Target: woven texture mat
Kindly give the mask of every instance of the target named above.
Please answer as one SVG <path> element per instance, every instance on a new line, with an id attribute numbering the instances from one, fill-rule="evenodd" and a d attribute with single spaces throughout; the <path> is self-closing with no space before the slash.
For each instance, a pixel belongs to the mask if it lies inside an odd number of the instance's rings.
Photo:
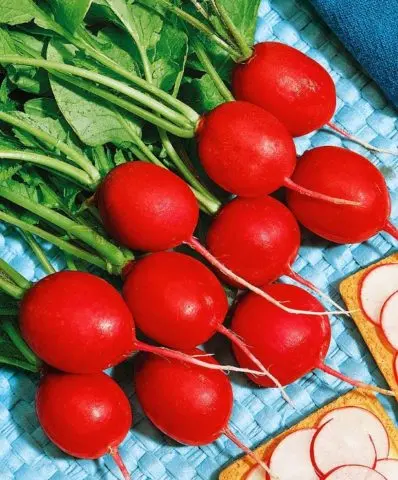
<path id="1" fill-rule="evenodd" d="M 300 49 L 318 61 L 330 71 L 337 86 L 338 108 L 334 120 L 349 131 L 379 147 L 389 148 L 398 143 L 398 125 L 396 113 L 387 103 L 381 93 L 323 24 L 306 0 L 264 0 L 260 8 L 257 41 L 276 39 Z M 57 480 L 112 479 L 120 478 L 111 458 L 96 461 L 75 460 L 65 455 L 49 442 L 39 427 L 34 408 L 36 377 L 0 367 L 0 480 Z M 132 369 L 128 362 L 114 370 L 114 374 L 124 387 L 132 401 L 135 415 L 134 427 L 121 448 L 121 452 L 134 479 L 215 480 L 221 468 L 241 453 L 227 438 L 221 438 L 213 444 L 200 448 L 180 446 L 162 436 L 144 416 L 137 403 L 131 384 Z M 232 376 L 236 404 L 230 426 L 249 446 L 256 446 L 347 390 L 345 385 L 320 373 L 313 373 L 287 388 L 287 392 L 295 401 L 300 413 L 285 404 L 278 392 L 272 389 L 256 389 L 242 376 Z M 337 287 L 340 279 L 391 252 L 397 246 L 387 234 L 380 234 L 362 245 L 334 246 L 304 233 L 303 244 L 294 269 L 338 300 Z M 327 358 L 330 365 L 354 377 L 383 384 L 383 380 L 352 321 L 335 318 L 333 322 L 333 341 Z M 31 280 L 41 278 L 43 273 L 16 232 L 0 224 L 0 255 Z M 372 155 L 350 142 L 343 142 L 348 147 L 368 156 L 384 173 L 391 191 L 394 206 L 393 219 L 398 217 L 398 178 L 394 173 L 398 159 L 391 155 Z M 299 139 L 297 145 L 300 153 L 309 148 L 325 144 L 342 145 L 341 138 L 322 129 L 315 134 Z M 209 346 L 223 363 L 233 361 L 226 343 L 217 337 Z M 49 245 L 45 245 L 58 268 L 63 266 L 62 255 Z M 397 404 L 381 399 L 391 415 L 397 414 Z"/>

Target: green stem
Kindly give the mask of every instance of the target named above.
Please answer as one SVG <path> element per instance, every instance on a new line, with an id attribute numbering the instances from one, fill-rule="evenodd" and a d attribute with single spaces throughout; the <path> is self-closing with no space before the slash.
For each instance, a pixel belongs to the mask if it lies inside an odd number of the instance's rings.
<path id="1" fill-rule="evenodd" d="M 1 258 L 0 259 L 0 270 L 6 274 L 17 286 L 25 290 L 26 289 L 30 288 L 31 284 L 27 279 L 18 272 L 5 261 Z"/>
<path id="2" fill-rule="evenodd" d="M 16 306 L 10 306 L 6 307 L 4 306 L 0 306 L 0 316 L 5 316 L 9 317 L 10 316 L 17 316 L 19 312 L 19 308 Z"/>
<path id="3" fill-rule="evenodd" d="M 17 194 L 4 187 L 0 187 L 0 196 L 40 217 L 62 229 L 73 237 L 82 241 L 95 250 L 112 264 L 118 267 L 123 267 L 128 260 L 118 247 L 101 236 L 94 230 L 87 226 L 80 224 L 53 210 L 45 206 L 39 204 L 26 197 Z"/>
<path id="4" fill-rule="evenodd" d="M 37 365 L 33 365 L 27 362 L 21 360 L 10 358 L 4 356 L 0 356 L 0 364 L 4 364 L 22 369 L 30 372 L 37 373 L 41 370 L 40 369 Z"/>
<path id="5" fill-rule="evenodd" d="M 57 272 L 49 260 L 41 247 L 32 235 L 28 232 L 22 231 L 22 234 L 25 240 L 28 244 L 32 250 L 39 262 L 42 266 L 44 270 L 47 274 L 52 274 Z"/>
<path id="6" fill-rule="evenodd" d="M 70 255 L 66 255 L 66 261 L 68 269 L 72 271 L 77 271 L 78 269 L 73 259 Z"/>
<path id="7" fill-rule="evenodd" d="M 127 100 L 123 99 L 108 91 L 73 77 L 52 72 L 52 74 L 66 82 L 73 84 L 79 88 L 97 96 L 107 101 L 111 104 L 122 108 L 137 116 L 182 138 L 193 138 L 195 134 L 195 127 L 183 128 L 179 127 L 165 119 L 162 118 L 138 106 L 131 103 Z M 0 64 L 1 62 L 1 56 L 0 58 Z"/>
<path id="8" fill-rule="evenodd" d="M 38 139 L 52 146 L 64 154 L 72 161 L 83 169 L 91 178 L 95 183 L 99 181 L 100 177 L 99 173 L 97 170 L 86 157 L 82 155 L 72 147 L 63 142 L 44 131 L 31 125 L 27 122 L 5 112 L 0 112 L 0 120 L 1 120 L 17 128 L 19 128 L 29 133 Z M 21 58 L 17 56 L 15 57 L 8 57 L 11 58 L 17 59 Z M 37 60 L 31 59 L 32 63 Z"/>
<path id="9" fill-rule="evenodd" d="M 93 154 L 98 162 L 100 171 L 102 175 L 100 176 L 105 176 L 113 167 L 113 165 L 109 159 L 105 151 L 105 149 L 103 145 L 99 145 L 97 146 L 92 148 Z"/>
<path id="10" fill-rule="evenodd" d="M 40 366 L 42 362 L 39 359 L 33 352 L 22 338 L 20 333 L 17 329 L 14 323 L 10 320 L 4 320 L 1 325 L 3 329 L 11 340 L 15 346 L 29 363 L 38 367 Z"/>
<path id="11" fill-rule="evenodd" d="M 232 36 L 240 50 L 243 58 L 240 58 L 240 61 L 244 61 L 248 59 L 252 56 L 252 50 L 237 27 L 235 25 L 231 19 L 227 11 L 224 7 L 219 0 L 213 0 L 214 3 L 222 21 L 230 32 Z"/>
<path id="12" fill-rule="evenodd" d="M 41 238 L 51 243 L 59 248 L 63 251 L 100 268 L 103 270 L 113 274 L 120 274 L 121 269 L 110 264 L 98 256 L 88 252 L 79 247 L 73 245 L 57 236 L 29 223 L 23 221 L 7 213 L 0 211 L 0 220 L 17 227 L 26 232 L 28 232 Z"/>
<path id="13" fill-rule="evenodd" d="M 0 275 L 0 289 L 4 291 L 5 293 L 18 300 L 21 299 L 25 291 L 26 290 L 16 285 Z"/>
<path id="14" fill-rule="evenodd" d="M 198 58 L 207 74 L 211 77 L 217 89 L 226 102 L 234 101 L 235 100 L 232 94 L 225 84 L 215 68 L 202 45 L 200 41 L 193 38 L 192 41 L 193 47 Z"/>
<path id="15" fill-rule="evenodd" d="M 95 189 L 96 185 L 86 172 L 65 162 L 52 157 L 31 152 L 12 150 L 14 151 L 4 150 L 0 150 L 0 158 L 4 159 L 28 162 L 40 166 L 44 167 L 63 174 L 75 181 L 93 190 Z"/>
<path id="16" fill-rule="evenodd" d="M 171 3 L 169 0 L 157 0 L 157 2 L 186 22 L 196 29 L 203 33 L 211 40 L 215 43 L 230 55 L 231 55 L 233 59 L 238 59 L 240 56 L 239 52 L 233 48 L 226 42 L 217 35 L 215 34 L 213 30 L 193 16 Z"/>

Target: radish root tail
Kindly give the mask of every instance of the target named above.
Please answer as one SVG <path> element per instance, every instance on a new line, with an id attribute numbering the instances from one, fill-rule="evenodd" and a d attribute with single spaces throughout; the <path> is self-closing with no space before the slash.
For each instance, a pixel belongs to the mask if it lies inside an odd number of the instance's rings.
<path id="1" fill-rule="evenodd" d="M 375 393 L 379 393 L 383 395 L 395 397 L 398 399 L 398 391 L 394 391 L 385 389 L 380 387 L 364 383 L 353 379 L 337 371 L 323 363 L 321 363 L 316 367 L 324 372 L 340 380 L 360 389 L 373 392 Z"/>
<path id="2" fill-rule="evenodd" d="M 131 477 L 123 460 L 117 448 L 113 447 L 112 447 L 110 448 L 109 449 L 109 453 L 112 457 L 115 463 L 118 467 L 123 476 L 123 480 L 131 480 Z"/>
<path id="3" fill-rule="evenodd" d="M 279 480 L 279 478 L 272 474 L 271 470 L 269 468 L 259 455 L 254 452 L 241 442 L 233 432 L 227 427 L 223 432 L 226 437 L 230 440 L 247 455 L 257 464 L 262 467 L 265 472 L 274 480 Z"/>
<path id="4" fill-rule="evenodd" d="M 336 311 L 326 311 L 322 312 L 312 311 L 308 311 L 290 308 L 286 306 L 265 292 L 260 288 L 253 285 L 233 272 L 229 269 L 212 255 L 196 238 L 192 237 L 189 241 L 183 242 L 188 245 L 194 250 L 200 254 L 212 265 L 219 270 L 219 271 L 232 280 L 237 283 L 263 298 L 274 305 L 289 313 L 296 314 L 302 314 L 318 316 L 329 315 L 338 315 L 342 313 L 340 310 Z M 344 310 L 344 314 L 348 314 L 350 313 Z"/>
<path id="5" fill-rule="evenodd" d="M 385 232 L 386 232 L 392 236 L 395 240 L 398 240 L 398 230 L 389 220 L 384 227 Z"/>
<path id="6" fill-rule="evenodd" d="M 398 149 L 394 151 L 386 149 L 379 148 L 372 145 L 352 135 L 348 132 L 342 128 L 341 128 L 330 122 L 326 124 L 329 128 L 343 136 L 353 142 L 358 144 L 362 146 L 368 150 L 380 153 L 388 154 L 393 155 L 398 155 Z"/>
<path id="7" fill-rule="evenodd" d="M 360 206 L 361 204 L 360 202 L 344 199 L 334 197 L 324 194 L 310 190 L 293 182 L 290 178 L 285 178 L 284 183 L 285 187 L 298 193 L 312 198 L 330 203 L 337 205 L 354 206 Z"/>
<path id="8" fill-rule="evenodd" d="M 218 326 L 218 331 L 225 336 L 241 350 L 264 374 L 268 378 L 272 381 L 279 390 L 282 396 L 290 406 L 295 409 L 295 405 L 285 391 L 285 389 L 278 379 L 271 374 L 264 366 L 259 359 L 255 356 L 241 339 L 232 331 L 226 328 L 222 325 Z"/>

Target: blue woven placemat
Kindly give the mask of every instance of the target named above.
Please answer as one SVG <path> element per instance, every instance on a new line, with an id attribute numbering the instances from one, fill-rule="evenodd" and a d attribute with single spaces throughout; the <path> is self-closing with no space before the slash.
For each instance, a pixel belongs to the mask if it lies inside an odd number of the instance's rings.
<path id="1" fill-rule="evenodd" d="M 337 86 L 338 110 L 334 119 L 345 128 L 365 140 L 385 148 L 398 144 L 398 124 L 396 114 L 378 90 L 330 31 L 324 25 L 306 0 L 264 0 L 260 8 L 257 41 L 275 39 L 294 46 L 305 52 L 326 67 L 331 73 Z M 56 480 L 113 479 L 120 478 L 112 460 L 107 458 L 94 462 L 73 459 L 65 455 L 49 442 L 40 428 L 34 410 L 36 378 L 7 368 L 0 368 L 0 480 Z M 134 480 L 165 479 L 188 480 L 215 480 L 223 467 L 241 452 L 225 437 L 210 445 L 200 448 L 180 446 L 161 435 L 142 414 L 133 392 L 131 364 L 126 363 L 112 372 L 131 398 L 135 414 L 134 427 L 120 449 Z M 242 376 L 232 376 L 236 404 L 230 426 L 249 446 L 255 446 L 294 423 L 299 419 L 345 392 L 347 387 L 336 380 L 314 372 L 287 388 L 289 395 L 294 398 L 300 413 L 287 406 L 276 390 L 255 388 Z M 380 234 L 362 245 L 340 246 L 330 245 L 311 236 L 305 237 L 295 269 L 338 299 L 337 287 L 340 280 L 349 274 L 391 252 L 397 245 L 387 234 Z M 382 384 L 383 379 L 353 323 L 337 317 L 333 322 L 333 340 L 328 356 L 328 363 L 349 375 Z M 16 232 L 0 224 L 0 251 L 2 256 L 30 280 L 41 278 L 44 274 Z M 391 155 L 373 155 L 350 142 L 344 142 L 348 147 L 368 156 L 383 172 L 389 184 L 393 200 L 393 219 L 398 217 L 398 178 L 395 174 L 397 158 Z M 323 144 L 342 145 L 342 139 L 324 129 L 314 134 L 301 138 L 297 142 L 299 152 Z M 209 346 L 223 363 L 232 361 L 227 344 L 217 337 Z M 62 255 L 50 245 L 45 245 L 56 266 L 63 268 Z M 381 398 L 392 417 L 398 420 L 397 403 Z"/>

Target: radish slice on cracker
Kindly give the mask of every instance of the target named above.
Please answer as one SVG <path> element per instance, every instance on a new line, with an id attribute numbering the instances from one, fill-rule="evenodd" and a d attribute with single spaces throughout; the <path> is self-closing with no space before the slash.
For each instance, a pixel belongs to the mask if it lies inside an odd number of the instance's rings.
<path id="1" fill-rule="evenodd" d="M 323 480 L 387 480 L 384 476 L 371 468 L 357 465 L 346 465 L 341 467 L 340 467 L 328 474 Z"/>
<path id="2" fill-rule="evenodd" d="M 383 424 L 376 415 L 366 409 L 352 406 L 353 407 L 344 407 L 333 410 L 324 416 L 319 423 L 319 427 L 321 427 L 332 420 L 335 422 L 340 423 L 341 431 L 344 432 L 347 424 L 355 425 L 355 430 L 360 430 L 371 437 L 376 453 L 378 459 L 382 459 L 388 457 L 389 453 L 389 445 L 390 443 L 388 434 Z"/>
<path id="3" fill-rule="evenodd" d="M 380 321 L 381 327 L 386 338 L 390 344 L 394 349 L 398 351 L 398 292 L 395 292 L 388 298 L 383 307 L 381 312 Z"/>
<path id="4" fill-rule="evenodd" d="M 369 270 L 362 280 L 359 287 L 359 292 L 360 302 L 363 310 L 366 315 L 373 323 L 378 324 L 380 323 L 380 314 L 384 304 L 391 295 L 398 291 L 398 264 L 392 263 L 388 264 L 379 265 Z"/>
<path id="5" fill-rule="evenodd" d="M 274 476 L 280 480 L 318 480 L 318 476 L 312 462 L 310 453 L 312 441 L 318 429 L 303 429 L 294 432 L 285 437 L 278 445 L 272 453 L 269 466 Z"/>
<path id="6" fill-rule="evenodd" d="M 330 419 L 329 422 L 323 425 L 314 436 L 311 448 L 311 455 L 312 461 L 317 471 L 324 475 L 341 466 L 346 465 L 360 465 L 373 468 L 377 462 L 376 450 L 371 437 L 367 432 L 359 428 L 355 419 L 348 415 L 344 423 L 338 420 Z"/>
<path id="7" fill-rule="evenodd" d="M 264 470 L 260 465 L 256 465 L 249 471 L 245 478 L 245 480 L 267 480 L 267 476 L 265 471 Z"/>
<path id="8" fill-rule="evenodd" d="M 383 459 L 378 461 L 376 465 L 375 470 L 381 474 L 387 479 L 385 480 L 397 480 L 398 478 L 398 460 L 396 459 Z"/>

